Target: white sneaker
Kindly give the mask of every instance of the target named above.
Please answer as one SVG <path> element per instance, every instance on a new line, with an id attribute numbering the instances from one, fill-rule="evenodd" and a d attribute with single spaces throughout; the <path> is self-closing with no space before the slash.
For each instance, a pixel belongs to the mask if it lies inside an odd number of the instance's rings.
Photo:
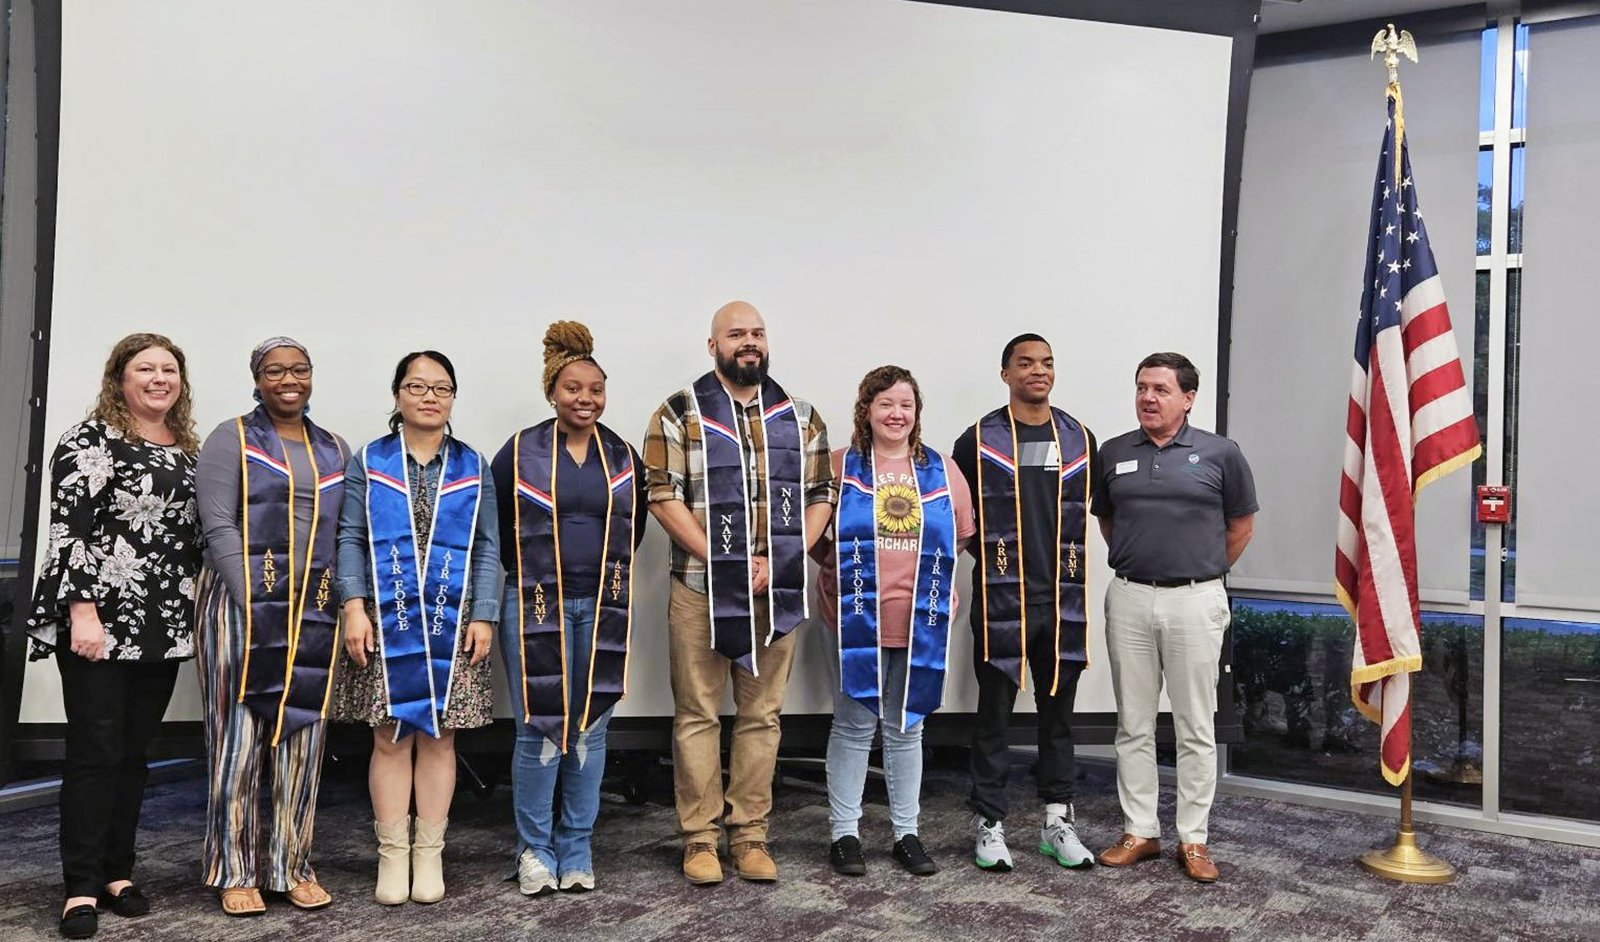
<path id="1" fill-rule="evenodd" d="M 1007 872 L 1013 869 L 1013 860 L 1005 842 L 1003 821 L 988 822 L 980 816 L 975 818 L 977 829 L 974 861 L 979 868 L 997 872 Z"/>
<path id="2" fill-rule="evenodd" d="M 595 882 L 593 874 L 586 871 L 570 871 L 562 875 L 560 882 L 559 889 L 565 892 L 583 892 L 592 891 L 595 887 Z"/>
<path id="3" fill-rule="evenodd" d="M 531 849 L 524 849 L 518 857 L 518 881 L 521 894 L 535 896 L 554 891 L 558 888 L 556 879 Z"/>
<path id="4" fill-rule="evenodd" d="M 1094 858 L 1076 834 L 1071 806 L 1069 804 L 1066 816 L 1047 814 L 1045 825 L 1040 832 L 1039 852 L 1053 859 L 1063 867 L 1076 868 L 1093 867 Z"/>

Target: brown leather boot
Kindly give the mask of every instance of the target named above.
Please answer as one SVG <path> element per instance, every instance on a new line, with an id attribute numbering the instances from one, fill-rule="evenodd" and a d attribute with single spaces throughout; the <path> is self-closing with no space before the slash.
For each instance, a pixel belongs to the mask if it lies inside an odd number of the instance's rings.
<path id="1" fill-rule="evenodd" d="M 764 882 L 776 881 L 778 874 L 776 863 L 771 856 L 766 843 L 762 841 L 747 841 L 730 846 L 730 855 L 733 859 L 738 876 L 747 881 Z"/>
<path id="2" fill-rule="evenodd" d="M 1141 838 L 1125 832 L 1119 843 L 1100 854 L 1098 860 L 1102 865 L 1116 867 L 1128 866 L 1147 859 L 1158 857 L 1160 853 L 1159 839 Z"/>
<path id="3" fill-rule="evenodd" d="M 1205 845 L 1192 843 L 1179 843 L 1176 857 L 1184 868 L 1186 875 L 1197 882 L 1208 883 L 1216 882 L 1220 875 L 1218 869 L 1209 857 Z"/>
<path id="4" fill-rule="evenodd" d="M 723 872 L 715 843 L 697 842 L 685 845 L 682 868 L 685 878 L 692 884 L 707 885 L 720 883 L 723 879 Z"/>

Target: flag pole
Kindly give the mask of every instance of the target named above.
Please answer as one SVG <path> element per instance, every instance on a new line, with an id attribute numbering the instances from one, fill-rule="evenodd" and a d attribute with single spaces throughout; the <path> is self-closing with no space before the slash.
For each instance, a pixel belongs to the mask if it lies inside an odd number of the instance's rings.
<path id="1" fill-rule="evenodd" d="M 1416 844 L 1412 810 L 1414 774 L 1410 763 L 1400 787 L 1400 821 L 1396 842 L 1386 850 L 1373 850 L 1361 855 L 1357 860 L 1362 868 L 1384 878 L 1407 883 L 1440 884 L 1453 881 L 1457 874 L 1454 866 L 1421 850 Z M 1378 32 L 1371 45 L 1372 58 L 1382 51 L 1388 78 L 1386 96 L 1395 99 L 1395 133 L 1394 158 L 1397 169 L 1395 180 L 1400 178 L 1398 171 L 1403 145 L 1404 123 L 1398 73 L 1399 56 L 1403 55 L 1414 63 L 1418 59 L 1414 40 L 1408 32 L 1397 30 L 1392 23 Z M 1412 696 L 1408 683 L 1408 715 Z M 1412 752 L 1408 742 L 1407 756 Z"/>

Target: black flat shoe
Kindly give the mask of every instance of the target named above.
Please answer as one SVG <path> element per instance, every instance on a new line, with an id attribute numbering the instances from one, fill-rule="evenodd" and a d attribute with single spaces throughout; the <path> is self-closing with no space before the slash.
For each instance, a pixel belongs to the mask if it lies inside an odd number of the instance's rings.
<path id="1" fill-rule="evenodd" d="M 64 912 L 60 919 L 59 930 L 63 937 L 71 939 L 82 939 L 92 937 L 96 933 L 98 926 L 98 913 L 95 906 L 82 903 Z"/>
<path id="2" fill-rule="evenodd" d="M 861 876 L 866 874 L 866 865 L 861 844 L 857 837 L 848 835 L 833 842 L 830 848 L 829 858 L 832 868 L 841 875 Z"/>
<path id="3" fill-rule="evenodd" d="M 907 872 L 919 876 L 926 876 L 938 872 L 938 866 L 926 852 L 917 835 L 908 833 L 894 844 L 892 854 Z"/>
<path id="4" fill-rule="evenodd" d="M 128 885 L 115 894 L 104 891 L 98 897 L 97 905 L 98 909 L 108 909 L 120 917 L 136 917 L 146 915 L 150 910 L 150 903 L 137 885 Z"/>

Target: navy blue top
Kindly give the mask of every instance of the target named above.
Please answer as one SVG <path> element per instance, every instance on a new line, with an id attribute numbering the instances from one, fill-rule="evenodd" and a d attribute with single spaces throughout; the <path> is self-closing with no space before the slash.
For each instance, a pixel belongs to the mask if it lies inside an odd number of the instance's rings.
<path id="1" fill-rule="evenodd" d="M 559 548 L 565 591 L 585 597 L 598 593 L 605 534 L 608 482 L 592 436 L 584 462 L 580 466 L 571 456 L 566 445 L 567 435 L 558 431 L 555 448 L 557 492 L 560 496 Z M 499 521 L 501 534 L 500 559 L 507 572 L 516 573 L 515 486 L 515 437 L 497 453 L 490 466 L 499 500 Z M 648 513 L 645 476 L 639 456 L 634 451 L 635 550 L 643 540 Z"/>

